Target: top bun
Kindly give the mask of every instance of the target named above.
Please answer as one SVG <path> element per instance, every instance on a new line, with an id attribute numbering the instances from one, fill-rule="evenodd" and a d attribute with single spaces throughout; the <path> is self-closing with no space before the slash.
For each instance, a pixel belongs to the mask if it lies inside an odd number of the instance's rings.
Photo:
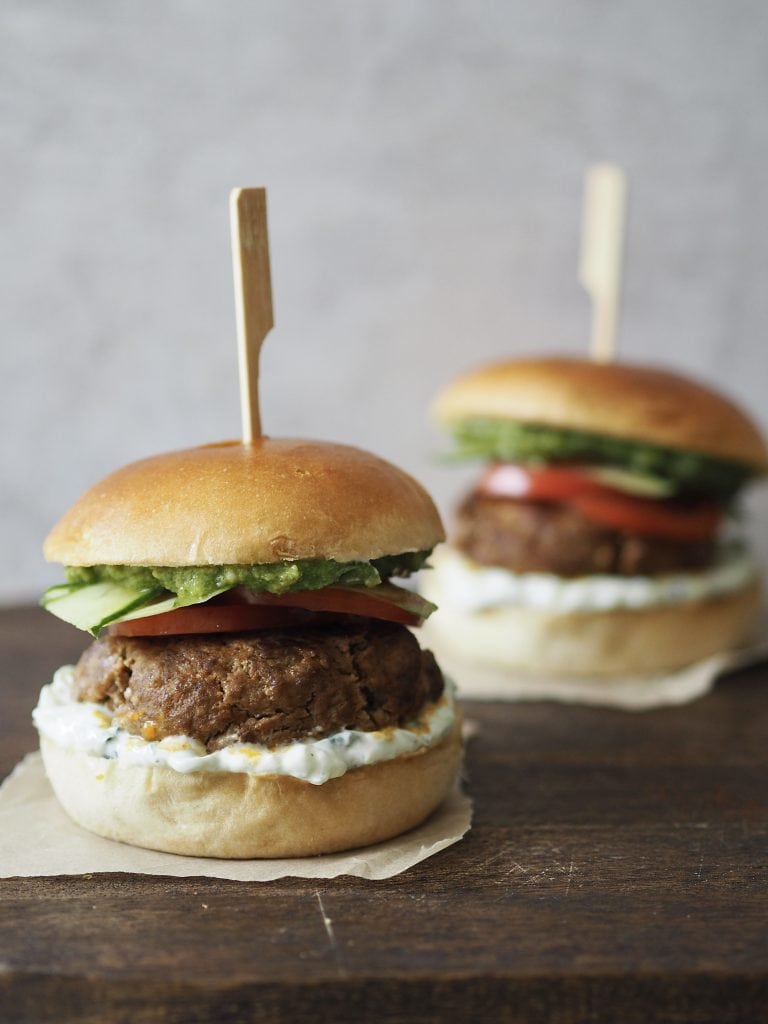
<path id="1" fill-rule="evenodd" d="M 445 538 L 440 517 L 429 495 L 413 478 L 386 461 L 355 447 L 306 440 L 260 438 L 249 446 L 233 441 L 163 454 L 124 466 L 87 491 L 54 527 L 43 546 L 46 559 L 76 566 L 108 565 L 177 566 L 269 563 L 299 559 L 332 559 L 345 562 L 429 549 Z"/>
<path id="2" fill-rule="evenodd" d="M 437 419 L 445 423 L 473 417 L 500 418 L 576 430 L 693 451 L 722 459 L 734 460 L 765 471 L 768 467 L 768 449 L 757 428 L 739 408 L 721 395 L 691 379 L 660 368 L 620 363 L 600 363 L 574 358 L 547 358 L 512 361 L 491 365 L 460 377 L 441 393 L 433 407 Z"/>

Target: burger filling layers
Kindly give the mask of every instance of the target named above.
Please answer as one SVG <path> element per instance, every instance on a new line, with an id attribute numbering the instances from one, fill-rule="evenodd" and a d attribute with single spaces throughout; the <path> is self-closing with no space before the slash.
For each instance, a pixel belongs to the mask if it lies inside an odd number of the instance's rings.
<path id="1" fill-rule="evenodd" d="M 596 576 L 650 578 L 706 573 L 724 560 L 719 530 L 732 510 L 740 488 L 757 471 L 744 464 L 640 442 L 548 426 L 478 418 L 454 425 L 459 456 L 484 456 L 490 463 L 458 512 L 455 545 L 475 565 L 504 569 L 513 574 L 547 574 L 568 580 Z"/>
<path id="2" fill-rule="evenodd" d="M 94 757 L 118 760 L 123 767 L 163 767 L 179 772 L 233 772 L 264 776 L 290 776 L 319 786 L 354 769 L 421 752 L 444 741 L 456 726 L 456 710 L 452 686 L 448 682 L 438 700 L 423 706 L 416 717 L 402 725 L 373 730 L 343 729 L 326 736 L 285 741 L 272 746 L 256 743 L 232 743 L 211 751 L 199 740 L 181 734 L 153 740 L 128 731 L 116 723 L 116 716 L 107 705 L 77 700 L 73 666 L 65 666 L 57 671 L 51 684 L 43 688 L 33 718 L 40 734 L 59 747 L 76 750 Z"/>
<path id="3" fill-rule="evenodd" d="M 53 685 L 44 689 L 34 718 L 39 731 L 55 743 L 134 763 L 167 765 L 179 771 L 254 771 L 260 774 L 291 774 L 317 784 L 355 767 L 417 751 L 443 739 L 456 720 L 453 698 L 431 653 L 423 650 L 407 627 L 418 626 L 435 606 L 388 579 L 396 571 L 403 575 L 424 561 L 424 552 L 347 565 L 340 576 L 339 563 L 285 563 L 268 566 L 158 568 L 99 566 L 70 569 L 70 584 L 49 591 L 44 601 L 48 609 L 97 635 L 76 666 L 62 669 Z"/>
<path id="4" fill-rule="evenodd" d="M 386 619 L 408 625 L 419 625 L 435 608 L 414 593 L 389 582 L 391 577 L 407 576 L 422 567 L 431 552 L 418 551 L 380 557 L 366 562 L 340 562 L 330 559 L 286 560 L 269 564 L 178 566 L 98 565 L 66 567 L 68 582 L 48 588 L 41 602 L 51 613 L 97 637 L 104 627 L 141 619 L 151 619 L 150 633 L 230 632 L 240 629 L 270 628 L 307 622 L 308 613 L 350 613 Z M 130 635 L 146 635 L 145 625 L 131 627 Z"/>

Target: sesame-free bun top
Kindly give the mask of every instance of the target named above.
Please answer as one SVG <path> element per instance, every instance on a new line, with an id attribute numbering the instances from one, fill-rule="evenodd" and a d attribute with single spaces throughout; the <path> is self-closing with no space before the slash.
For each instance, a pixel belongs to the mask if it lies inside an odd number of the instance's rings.
<path id="1" fill-rule="evenodd" d="M 440 394 L 432 408 L 437 419 L 446 424 L 469 418 L 503 418 L 521 422 L 589 432 L 702 453 L 717 458 L 739 461 L 764 472 L 768 467 L 768 449 L 756 426 L 736 405 L 718 393 L 685 376 L 661 368 L 623 363 L 600 363 L 574 358 L 553 357 L 515 360 L 490 365 L 459 377 Z"/>
<path id="2" fill-rule="evenodd" d="M 122 467 L 86 492 L 54 527 L 43 546 L 46 559 L 84 567 L 101 564 L 178 566 L 269 563 L 298 559 L 332 559 L 345 562 L 429 549 L 445 537 L 440 517 L 429 495 L 414 479 L 390 463 L 356 447 L 307 440 L 260 438 L 251 445 L 227 442 L 158 455 Z"/>

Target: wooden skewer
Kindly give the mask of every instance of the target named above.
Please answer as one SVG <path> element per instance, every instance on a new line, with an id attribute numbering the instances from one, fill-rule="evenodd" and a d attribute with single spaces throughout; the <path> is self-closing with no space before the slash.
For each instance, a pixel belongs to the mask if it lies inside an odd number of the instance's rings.
<path id="1" fill-rule="evenodd" d="M 243 444 L 250 444 L 261 436 L 261 424 L 258 391 L 260 349 L 265 337 L 273 325 L 273 315 L 266 207 L 266 190 L 262 188 L 237 188 L 230 193 L 230 212 L 236 316 L 237 325 Z"/>
<path id="2" fill-rule="evenodd" d="M 596 362 L 610 362 L 616 358 L 618 326 L 621 292 L 626 212 L 627 182 L 625 172 L 617 165 L 605 163 L 590 166 L 587 171 L 585 188 L 578 278 L 592 300 L 592 325 L 590 356 Z"/>

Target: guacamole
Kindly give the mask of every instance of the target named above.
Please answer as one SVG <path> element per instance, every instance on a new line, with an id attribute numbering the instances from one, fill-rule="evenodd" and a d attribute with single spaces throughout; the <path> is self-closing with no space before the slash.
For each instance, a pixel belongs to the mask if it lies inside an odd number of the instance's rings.
<path id="1" fill-rule="evenodd" d="M 66 568 L 68 583 L 82 586 L 106 582 L 116 583 L 135 591 L 147 591 L 161 587 L 177 595 L 181 604 L 197 603 L 216 593 L 239 585 L 253 591 L 277 594 L 293 591 L 318 589 L 336 584 L 373 587 L 391 577 L 406 576 L 423 567 L 431 551 L 420 551 L 387 556 L 367 561 L 345 563 L 322 559 L 286 561 L 271 564 L 171 567 L 148 567 L 109 565 Z"/>

